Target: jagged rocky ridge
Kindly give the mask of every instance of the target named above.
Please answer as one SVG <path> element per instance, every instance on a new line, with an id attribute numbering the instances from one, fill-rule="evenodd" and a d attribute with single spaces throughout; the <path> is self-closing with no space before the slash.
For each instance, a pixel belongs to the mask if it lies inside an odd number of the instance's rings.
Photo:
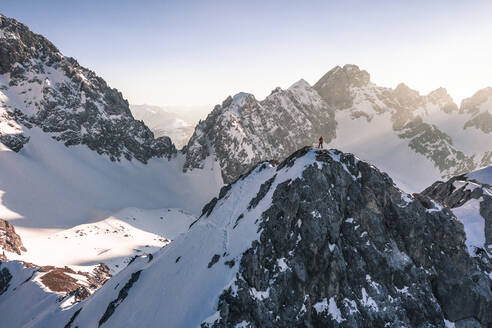
<path id="1" fill-rule="evenodd" d="M 336 67 L 327 73 L 312 87 L 303 80 L 286 90 L 276 89 L 265 100 L 257 101 L 252 94 L 241 93 L 226 99 L 222 105 L 218 105 L 208 117 L 198 125 L 184 152 L 186 156 L 185 170 L 202 167 L 206 158 L 211 157 L 219 162 L 225 183 L 232 181 L 260 160 L 284 158 L 295 149 L 316 142 L 319 136 L 323 134 L 326 145 L 355 153 L 395 176 L 405 187 L 417 191 L 439 178 L 465 173 L 490 163 L 492 146 L 486 134 L 492 131 L 492 125 L 487 129 L 488 121 L 483 119 L 492 109 L 492 97 L 486 89 L 479 92 L 473 97 L 464 101 L 460 110 L 443 87 L 423 96 L 401 83 L 395 89 L 380 87 L 371 82 L 369 73 L 353 65 Z M 409 160 L 418 166 L 412 168 L 413 178 L 408 179 Z M 479 137 L 483 142 L 479 147 L 475 141 Z"/>
<path id="2" fill-rule="evenodd" d="M 422 192 L 422 194 L 453 210 L 463 223 L 467 232 L 467 244 L 470 254 L 483 257 L 484 261 L 490 261 L 492 258 L 492 191 L 491 186 L 478 180 L 471 173 L 471 176 L 463 175 L 454 177 L 445 182 L 441 181 L 436 182 Z M 490 167 L 484 170 L 490 170 Z"/>
<path id="3" fill-rule="evenodd" d="M 43 36 L 33 33 L 24 25 L 11 18 L 0 15 L 0 141 L 14 151 L 19 151 L 29 140 L 27 130 L 35 126 L 40 128 L 68 146 L 83 144 L 99 153 L 108 155 L 112 160 L 129 159 L 134 158 L 143 162 L 154 156 L 161 157 L 169 157 L 177 152 L 169 137 L 162 137 L 155 139 L 153 133 L 140 121 L 136 121 L 131 114 L 128 103 L 117 90 L 109 87 L 104 80 L 91 71 L 79 65 L 75 59 L 63 56 L 55 46 Z"/>
<path id="4" fill-rule="evenodd" d="M 462 223 L 449 211 L 423 195 L 413 196 L 398 189 L 389 176 L 352 155 L 333 150 L 315 150 L 308 147 L 298 151 L 277 166 L 267 162 L 261 163 L 220 192 L 219 197 L 206 206 L 200 219 L 191 226 L 189 232 L 179 237 L 163 250 L 155 254 L 150 262 L 139 260 L 108 281 L 98 292 L 67 310 L 40 315 L 37 326 L 55 322 L 71 322 L 72 326 L 96 327 L 103 317 L 105 328 L 126 325 L 156 326 L 165 322 L 172 327 L 228 327 L 237 326 L 260 327 L 362 327 L 370 325 L 376 327 L 442 327 L 454 323 L 459 327 L 488 327 L 492 322 L 491 265 L 468 255 Z M 125 296 L 107 317 L 107 310 L 120 294 Z"/>

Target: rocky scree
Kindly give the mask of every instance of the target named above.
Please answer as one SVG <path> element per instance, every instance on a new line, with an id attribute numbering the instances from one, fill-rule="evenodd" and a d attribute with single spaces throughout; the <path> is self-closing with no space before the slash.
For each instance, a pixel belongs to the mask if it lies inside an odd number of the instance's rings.
<path id="1" fill-rule="evenodd" d="M 253 327 L 445 327 L 445 319 L 460 326 L 490 327 L 492 323 L 492 284 L 485 268 L 477 265 L 478 260 L 469 256 L 466 250 L 463 226 L 447 208 L 439 209 L 433 201 L 422 195 L 416 198 L 399 190 L 388 176 L 353 156 L 332 150 L 317 152 L 317 162 L 305 168 L 301 178 L 279 184 L 274 191 L 271 207 L 262 214 L 259 223 L 260 236 L 242 256 L 235 282 L 221 294 L 218 304 L 219 319 L 212 323 L 202 323 L 203 327 L 231 327 L 237 325 Z M 277 167 L 285 167 L 309 150 L 302 149 Z"/>

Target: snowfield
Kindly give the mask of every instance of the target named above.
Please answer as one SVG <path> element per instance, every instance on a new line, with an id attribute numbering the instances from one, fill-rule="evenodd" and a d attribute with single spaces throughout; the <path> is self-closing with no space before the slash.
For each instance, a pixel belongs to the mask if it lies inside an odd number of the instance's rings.
<path id="1" fill-rule="evenodd" d="M 0 217 L 12 223 L 27 249 L 22 255 L 7 254 L 7 258 L 21 260 L 41 265 L 72 266 L 85 271 L 91 270 L 93 265 L 102 262 L 110 266 L 113 273 L 118 271 L 135 254 L 152 253 L 186 230 L 200 212 L 204 204 L 217 194 L 222 184 L 220 172 L 212 162 L 208 163 L 203 170 L 195 170 L 186 174 L 182 172 L 182 156 L 178 155 L 170 160 L 155 158 L 145 164 L 135 161 L 111 162 L 107 156 L 102 156 L 84 146 L 67 147 L 51 138 L 49 134 L 35 127 L 23 130 L 31 139 L 18 154 L 3 146 L 0 150 Z"/>
<path id="2" fill-rule="evenodd" d="M 186 213 L 182 210 L 165 208 L 156 210 L 145 210 L 134 208 L 126 208 L 100 221 L 79 225 L 72 228 L 49 234 L 41 234 L 24 239 L 24 245 L 28 251 L 20 255 L 13 253 L 5 253 L 10 260 L 20 260 L 41 265 L 51 265 L 60 267 L 69 266 L 74 269 L 84 271 L 91 271 L 96 264 L 105 263 L 111 269 L 110 273 L 115 274 L 125 267 L 134 255 L 152 254 L 168 244 L 182 233 L 186 232 L 190 224 L 196 220 L 196 216 Z"/>

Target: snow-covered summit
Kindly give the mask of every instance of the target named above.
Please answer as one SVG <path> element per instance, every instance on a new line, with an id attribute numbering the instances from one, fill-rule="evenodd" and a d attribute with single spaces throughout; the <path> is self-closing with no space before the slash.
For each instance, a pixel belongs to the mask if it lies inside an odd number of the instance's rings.
<path id="1" fill-rule="evenodd" d="M 300 79 L 289 87 L 289 89 L 293 90 L 298 89 L 304 89 L 304 90 L 312 88 L 311 87 L 311 86 L 306 80 L 302 79 Z"/>

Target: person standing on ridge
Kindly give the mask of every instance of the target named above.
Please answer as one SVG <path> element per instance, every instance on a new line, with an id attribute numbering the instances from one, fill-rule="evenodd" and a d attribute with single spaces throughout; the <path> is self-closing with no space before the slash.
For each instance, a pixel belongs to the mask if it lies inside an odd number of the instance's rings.
<path id="1" fill-rule="evenodd" d="M 323 138 L 324 137 L 320 136 L 319 141 L 318 148 L 323 149 Z"/>

